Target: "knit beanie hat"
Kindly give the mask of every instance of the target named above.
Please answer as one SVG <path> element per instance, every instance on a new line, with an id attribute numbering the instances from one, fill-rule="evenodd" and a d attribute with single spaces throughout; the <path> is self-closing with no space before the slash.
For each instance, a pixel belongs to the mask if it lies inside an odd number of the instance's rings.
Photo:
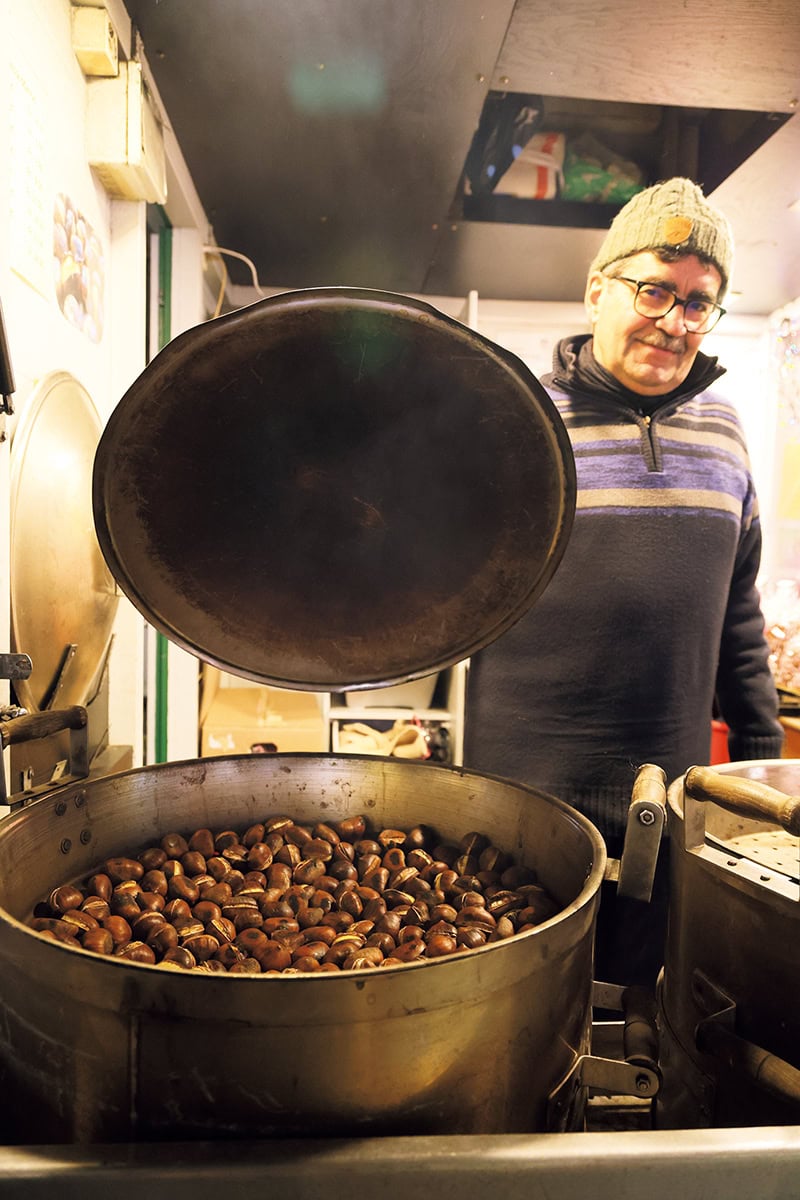
<path id="1" fill-rule="evenodd" d="M 590 268 L 590 272 L 602 270 L 612 263 L 640 252 L 672 248 L 709 260 L 718 268 L 722 278 L 722 294 L 727 289 L 733 261 L 733 244 L 730 226 L 724 214 L 709 204 L 699 187 L 690 179 L 677 177 L 650 187 L 634 195 L 617 214 Z"/>

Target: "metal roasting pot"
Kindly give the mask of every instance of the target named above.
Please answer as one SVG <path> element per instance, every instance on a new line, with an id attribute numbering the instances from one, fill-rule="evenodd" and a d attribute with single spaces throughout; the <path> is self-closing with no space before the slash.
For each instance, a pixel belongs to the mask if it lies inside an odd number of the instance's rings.
<path id="1" fill-rule="evenodd" d="M 45 1142 L 310 1134 L 490 1133 L 565 1128 L 578 1123 L 588 1076 L 594 922 L 606 854 L 596 828 L 562 802 L 533 789 L 463 770 L 389 759 L 282 754 L 195 760 L 69 783 L 13 814 L 0 829 L 0 1059 L 5 1133 L 11 1140 Z M 312 690 L 346 690 L 418 678 L 466 658 L 515 623 L 545 587 L 563 554 L 575 507 L 575 471 L 567 434 L 551 400 L 521 361 L 423 302 L 349 288 L 280 295 L 190 331 L 169 344 L 127 392 L 108 422 L 94 460 L 93 503 L 98 541 L 120 587 L 154 627 L 210 663 L 255 681 Z M 313 823 L 364 812 L 377 828 L 428 824 L 450 840 L 478 829 L 530 867 L 563 907 L 557 916 L 518 938 L 422 965 L 317 976 L 213 976 L 104 959 L 44 940 L 22 924 L 36 900 L 114 853 L 128 853 L 170 831 L 244 827 L 275 812 Z M 40 734 L 43 713 L 6 723 L 5 743 Z M 79 728 L 81 708 L 63 716 Z"/>
<path id="2" fill-rule="evenodd" d="M 580 1088 L 553 1109 L 549 1096 L 589 1047 L 594 919 L 606 860 L 602 838 L 588 821 L 559 801 L 535 790 L 457 769 L 391 759 L 282 755 L 218 758 L 148 767 L 66 786 L 15 814 L 0 826 L 0 1057 L 4 1135 L 13 1143 L 313 1134 L 333 1135 L 527 1132 L 558 1125 L 567 1126 L 579 1118 Z M 84 876 L 102 858 L 148 843 L 169 830 L 243 827 L 276 812 L 314 823 L 364 813 L 377 828 L 431 824 L 444 839 L 479 828 L 536 872 L 563 907 L 559 914 L 528 933 L 463 954 L 418 965 L 317 976 L 207 975 L 104 958 L 44 940 L 23 924 L 33 905 L 59 881 Z"/>
<path id="3" fill-rule="evenodd" d="M 669 927 L 659 1000 L 661 1088 L 656 1104 L 656 1120 L 662 1128 L 726 1127 L 800 1124 L 800 1022 L 796 1000 L 800 979 L 800 761 L 787 759 L 731 763 L 712 769 L 695 767 L 668 789 L 668 818 L 672 842 Z"/>

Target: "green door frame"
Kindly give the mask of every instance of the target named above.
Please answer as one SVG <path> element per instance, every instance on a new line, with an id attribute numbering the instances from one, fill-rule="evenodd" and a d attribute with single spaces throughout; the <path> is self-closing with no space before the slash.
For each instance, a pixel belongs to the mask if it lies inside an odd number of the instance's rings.
<path id="1" fill-rule="evenodd" d="M 156 354 L 171 340 L 172 240 L 172 227 L 164 209 L 159 206 L 148 206 L 148 229 L 158 236 L 158 301 Z M 165 763 L 168 753 L 168 694 L 169 674 L 168 665 L 169 643 L 164 634 L 156 631 L 155 638 L 154 754 L 154 762 Z"/>

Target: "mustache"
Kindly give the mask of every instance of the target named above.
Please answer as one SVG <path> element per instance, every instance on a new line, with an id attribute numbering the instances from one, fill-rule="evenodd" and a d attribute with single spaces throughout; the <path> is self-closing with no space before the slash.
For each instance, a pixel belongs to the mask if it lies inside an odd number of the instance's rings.
<path id="1" fill-rule="evenodd" d="M 656 348 L 675 353 L 682 353 L 686 348 L 685 338 L 679 337 L 672 337 L 662 331 L 654 330 L 639 339 L 641 341 Z"/>

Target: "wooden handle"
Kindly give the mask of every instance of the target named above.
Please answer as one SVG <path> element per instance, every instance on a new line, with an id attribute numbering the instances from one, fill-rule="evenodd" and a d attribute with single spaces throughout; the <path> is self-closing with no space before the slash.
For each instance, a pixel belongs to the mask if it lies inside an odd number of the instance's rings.
<path id="1" fill-rule="evenodd" d="M 65 729 L 81 729 L 87 724 L 87 709 L 82 706 L 76 705 L 62 710 L 51 710 L 19 717 L 0 723 L 0 747 L 4 748 L 9 745 L 22 743 L 46 737 Z"/>
<path id="2" fill-rule="evenodd" d="M 768 821 L 779 825 L 791 835 L 800 836 L 800 797 L 787 795 L 767 785 L 757 781 L 717 772 L 710 768 L 694 766 L 685 774 L 684 785 L 686 794 L 695 800 L 711 802 L 737 815 Z"/>
<path id="3" fill-rule="evenodd" d="M 632 791 L 632 803 L 647 802 L 660 805 L 661 808 L 666 808 L 666 775 L 662 767 L 652 764 L 642 764 L 637 772 Z"/>
<path id="4" fill-rule="evenodd" d="M 766 1050 L 741 1038 L 714 1020 L 700 1022 L 696 1034 L 696 1046 L 703 1053 L 710 1054 L 726 1064 L 732 1071 L 744 1076 L 758 1086 L 793 1106 L 800 1106 L 800 1070 Z"/>

